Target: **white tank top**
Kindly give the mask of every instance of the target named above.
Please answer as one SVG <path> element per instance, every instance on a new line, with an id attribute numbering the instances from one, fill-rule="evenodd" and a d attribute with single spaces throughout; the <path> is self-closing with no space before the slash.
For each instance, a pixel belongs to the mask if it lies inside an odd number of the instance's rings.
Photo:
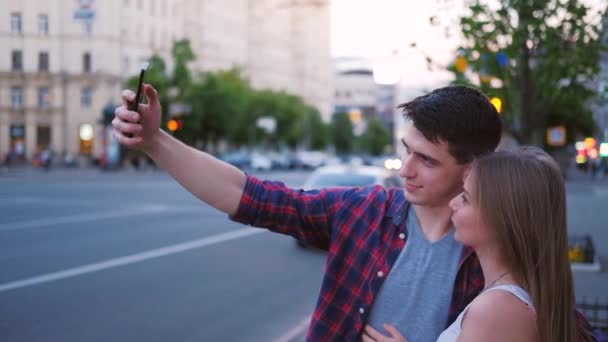
<path id="1" fill-rule="evenodd" d="M 462 325 L 462 320 L 465 314 L 472 303 L 470 303 L 460 314 L 457 318 L 438 338 L 437 342 L 453 342 L 457 341 L 459 334 L 460 336 Z M 526 291 L 520 287 L 516 285 L 499 285 L 485 290 L 480 295 L 487 292 L 494 290 L 503 290 L 511 293 L 529 306 L 533 311 L 534 308 L 530 297 Z"/>

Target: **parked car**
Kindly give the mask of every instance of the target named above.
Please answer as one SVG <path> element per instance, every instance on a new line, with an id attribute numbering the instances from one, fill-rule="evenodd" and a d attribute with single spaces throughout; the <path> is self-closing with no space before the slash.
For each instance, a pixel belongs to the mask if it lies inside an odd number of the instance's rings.
<path id="1" fill-rule="evenodd" d="M 251 156 L 246 153 L 242 152 L 232 152 L 222 155 L 220 159 L 233 165 L 240 169 L 247 169 L 251 167 Z"/>
<path id="2" fill-rule="evenodd" d="M 384 186 L 386 188 L 399 187 L 403 187 L 403 180 L 397 173 L 381 167 L 346 164 L 347 165 L 333 165 L 321 167 L 315 170 L 305 182 L 302 187 L 304 190 L 332 187 L 347 187 L 371 185 L 375 184 Z"/>
<path id="3" fill-rule="evenodd" d="M 296 157 L 298 161 L 299 166 L 306 169 L 315 169 L 325 165 L 327 157 L 326 154 L 320 151 L 300 151 L 296 153 Z"/>
<path id="4" fill-rule="evenodd" d="M 250 156 L 250 164 L 251 168 L 257 171 L 270 171 L 272 168 L 272 160 L 267 156 L 257 152 L 253 152 Z"/>

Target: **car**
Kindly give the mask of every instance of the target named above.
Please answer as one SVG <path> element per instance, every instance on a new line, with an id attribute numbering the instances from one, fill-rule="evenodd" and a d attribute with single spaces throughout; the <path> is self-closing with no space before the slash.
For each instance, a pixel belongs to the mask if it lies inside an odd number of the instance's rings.
<path id="1" fill-rule="evenodd" d="M 305 190 L 317 189 L 331 187 L 351 187 L 371 185 L 380 185 L 388 189 L 395 187 L 403 187 L 403 179 L 393 170 L 388 170 L 382 167 L 361 165 L 342 164 L 340 165 L 333 165 L 321 167 L 315 170 L 301 187 Z"/>
<path id="2" fill-rule="evenodd" d="M 381 167 L 349 164 L 324 166 L 317 169 L 312 173 L 302 186 L 302 189 L 307 190 L 336 187 L 355 187 L 371 185 L 380 185 L 388 189 L 395 187 L 400 188 L 404 187 L 403 180 L 398 174 L 398 172 Z M 298 247 L 308 248 L 306 244 L 296 239 Z"/>

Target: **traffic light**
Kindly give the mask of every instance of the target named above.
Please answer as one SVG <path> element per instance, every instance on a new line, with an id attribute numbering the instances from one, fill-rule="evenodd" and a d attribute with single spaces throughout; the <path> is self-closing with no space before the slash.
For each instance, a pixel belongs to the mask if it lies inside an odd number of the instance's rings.
<path id="1" fill-rule="evenodd" d="M 492 97 L 494 98 L 491 98 L 490 102 L 495 106 L 496 110 L 500 113 L 502 112 L 502 101 L 501 99 L 497 97 Z"/>
<path id="2" fill-rule="evenodd" d="M 167 129 L 172 132 L 174 132 L 179 131 L 183 129 L 183 119 L 181 118 L 173 118 L 175 119 L 170 119 L 167 123 Z"/>
<path id="3" fill-rule="evenodd" d="M 454 63 L 454 66 L 455 68 L 458 72 L 463 73 L 467 70 L 468 66 L 468 62 L 465 56 L 463 55 L 458 55 Z"/>

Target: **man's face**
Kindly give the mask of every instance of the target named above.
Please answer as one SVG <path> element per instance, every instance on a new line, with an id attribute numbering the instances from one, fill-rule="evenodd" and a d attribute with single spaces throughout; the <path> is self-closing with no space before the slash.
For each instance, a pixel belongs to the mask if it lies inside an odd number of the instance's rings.
<path id="1" fill-rule="evenodd" d="M 405 149 L 402 159 L 403 165 L 399 175 L 405 179 L 405 198 L 413 204 L 432 207 L 447 206 L 452 198 L 462 191 L 463 179 L 464 174 L 469 164 L 458 164 L 456 160 L 448 151 L 448 145 L 444 140 L 436 144 L 426 139 L 422 133 L 408 120 L 405 127 L 405 133 L 402 139 Z"/>

